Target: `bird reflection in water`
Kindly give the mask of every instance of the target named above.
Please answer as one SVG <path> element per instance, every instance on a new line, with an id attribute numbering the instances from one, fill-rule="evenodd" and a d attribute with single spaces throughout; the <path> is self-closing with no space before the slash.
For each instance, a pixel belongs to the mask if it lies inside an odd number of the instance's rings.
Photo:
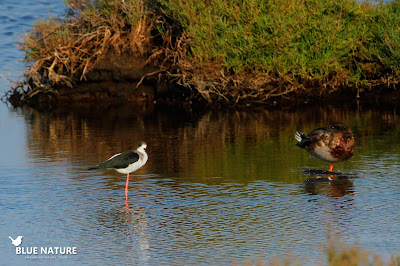
<path id="1" fill-rule="evenodd" d="M 313 195 L 323 195 L 333 197 L 340 197 L 344 196 L 348 194 L 353 194 L 354 192 L 353 185 L 353 181 L 348 179 L 337 179 L 334 181 L 329 181 L 326 177 L 326 181 L 322 178 L 312 178 L 304 181 L 305 189 L 306 192 Z"/>
<path id="2" fill-rule="evenodd" d="M 353 192 L 353 183 L 352 179 L 359 177 L 355 174 L 351 173 L 334 172 L 322 170 L 311 170 L 304 170 L 303 173 L 311 176 L 315 176 L 317 177 L 307 178 L 304 182 L 305 186 L 305 190 L 309 193 L 315 195 L 320 194 L 328 196 L 336 197 L 340 197 Z M 336 178 L 332 180 L 331 178 L 330 178 L 332 174 L 336 175 Z M 329 177 L 320 177 L 326 175 Z"/>

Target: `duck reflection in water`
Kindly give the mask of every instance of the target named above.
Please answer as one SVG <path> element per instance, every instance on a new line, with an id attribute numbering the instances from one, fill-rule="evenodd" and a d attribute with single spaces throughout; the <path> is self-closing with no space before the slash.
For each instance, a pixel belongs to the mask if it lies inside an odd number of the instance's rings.
<path id="1" fill-rule="evenodd" d="M 319 179 L 312 178 L 314 179 L 309 179 L 304 182 L 305 188 L 304 188 L 306 192 L 312 195 L 323 195 L 333 197 L 340 197 L 344 196 L 348 194 L 353 194 L 354 190 L 353 189 L 353 183 L 351 180 L 345 179 L 335 180 L 332 182 L 318 182 Z"/>
<path id="2" fill-rule="evenodd" d="M 295 137 L 298 142 L 296 145 L 306 150 L 313 156 L 327 162 L 331 163 L 328 174 L 330 174 L 329 180 L 332 180 L 334 174 L 338 174 L 338 172 L 332 172 L 334 163 L 341 162 L 351 158 L 354 152 L 354 138 L 351 129 L 342 123 L 335 123 L 325 128 L 318 128 L 307 134 L 296 132 Z"/>

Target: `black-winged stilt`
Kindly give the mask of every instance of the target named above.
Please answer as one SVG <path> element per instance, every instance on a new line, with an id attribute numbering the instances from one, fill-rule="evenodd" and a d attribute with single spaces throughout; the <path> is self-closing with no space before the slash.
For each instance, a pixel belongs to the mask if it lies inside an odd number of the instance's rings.
<path id="1" fill-rule="evenodd" d="M 125 194 L 127 198 L 128 192 L 129 174 L 137 170 L 143 166 L 148 161 L 148 156 L 145 150 L 147 148 L 147 144 L 142 140 L 138 145 L 137 150 L 132 150 L 116 154 L 107 160 L 95 166 L 89 168 L 88 170 L 97 169 L 114 169 L 118 172 L 123 174 L 127 174 Z"/>
<path id="2" fill-rule="evenodd" d="M 335 123 L 325 128 L 318 128 L 307 134 L 296 132 L 295 137 L 298 142 L 296 145 L 308 151 L 313 156 L 327 162 L 331 163 L 329 170 L 331 172 L 333 169 L 333 163 L 344 161 L 352 157 L 354 150 L 354 140 L 351 129 L 342 123 Z"/>

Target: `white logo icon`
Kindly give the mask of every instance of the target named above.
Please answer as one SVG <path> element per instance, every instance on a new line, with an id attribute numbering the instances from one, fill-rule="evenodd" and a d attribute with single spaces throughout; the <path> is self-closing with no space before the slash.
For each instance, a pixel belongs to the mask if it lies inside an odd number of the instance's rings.
<path id="1" fill-rule="evenodd" d="M 17 247 L 20 245 L 21 245 L 23 236 L 19 236 L 15 239 L 13 239 L 10 235 L 9 237 L 11 240 L 13 245 Z"/>

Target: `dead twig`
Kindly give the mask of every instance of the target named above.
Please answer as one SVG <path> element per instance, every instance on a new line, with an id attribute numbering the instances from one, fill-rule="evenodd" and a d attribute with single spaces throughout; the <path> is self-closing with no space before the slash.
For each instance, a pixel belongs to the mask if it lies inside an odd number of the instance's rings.
<path id="1" fill-rule="evenodd" d="M 142 77 L 136 86 L 136 88 L 138 88 L 146 77 L 154 75 L 165 71 L 166 70 L 159 70 L 149 73 L 146 74 L 142 76 Z"/>

